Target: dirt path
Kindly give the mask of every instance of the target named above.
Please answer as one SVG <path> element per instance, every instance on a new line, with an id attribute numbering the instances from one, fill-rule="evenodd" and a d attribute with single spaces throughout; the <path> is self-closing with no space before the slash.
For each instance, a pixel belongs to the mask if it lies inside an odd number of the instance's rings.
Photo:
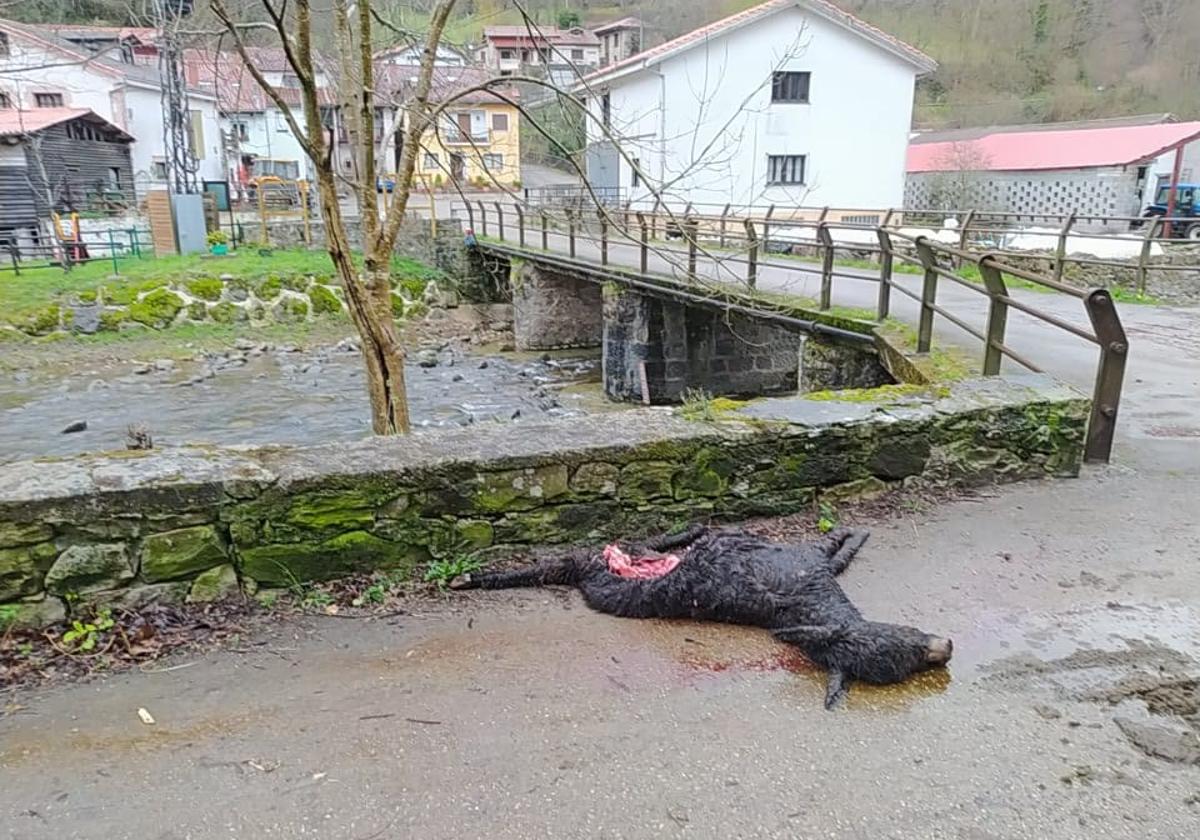
<path id="1" fill-rule="evenodd" d="M 1079 481 L 1027 485 L 881 524 L 844 582 L 866 614 L 911 623 L 955 638 L 953 668 L 894 690 L 855 689 L 841 713 L 822 710 L 822 678 L 760 632 L 715 626 L 621 620 L 590 613 L 573 594 L 548 591 L 456 597 L 422 615 L 371 622 L 318 618 L 282 625 L 234 651 L 174 660 L 154 669 L 19 697 L 22 710 L 0 719 L 0 822 L 12 838 L 541 837 L 1185 838 L 1200 824 L 1200 767 L 1186 762 L 1200 723 L 1187 693 L 1200 671 L 1200 529 L 1195 520 L 1200 454 L 1178 447 L 1146 461 L 1175 463 L 1170 472 L 1136 464 L 1090 472 Z M 157 724 L 140 723 L 137 708 L 149 709 Z"/>

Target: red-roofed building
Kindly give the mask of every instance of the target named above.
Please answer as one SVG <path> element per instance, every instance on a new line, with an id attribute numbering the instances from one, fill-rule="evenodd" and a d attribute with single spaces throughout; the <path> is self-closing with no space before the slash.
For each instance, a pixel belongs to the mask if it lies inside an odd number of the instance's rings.
<path id="1" fill-rule="evenodd" d="M 644 25 L 641 19 L 634 17 L 625 17 L 597 27 L 592 31 L 600 40 L 600 65 L 603 67 L 631 57 L 641 51 L 644 44 Z"/>
<path id="2" fill-rule="evenodd" d="M 582 28 L 563 29 L 531 23 L 527 25 L 497 25 L 485 27 L 481 46 L 476 50 L 475 59 L 495 74 L 512 75 L 524 72 L 547 73 L 556 83 L 571 84 L 578 78 L 577 74 L 590 72 L 600 65 L 600 39 L 592 32 Z"/>
<path id="3" fill-rule="evenodd" d="M 601 193 L 649 205 L 659 193 L 671 204 L 745 205 L 796 204 L 871 209 L 900 205 L 903 196 L 906 156 L 916 78 L 937 66 L 930 57 L 824 0 L 771 0 L 600 69 L 575 87 L 588 100 L 590 113 L 587 169 L 592 186 Z"/>
<path id="4" fill-rule="evenodd" d="M 1194 183 L 1200 172 L 1200 122 L 1179 122 L 1169 115 L 1152 115 L 1056 124 L 1003 126 L 924 133 L 913 138 L 908 153 L 906 207 L 990 211 L 1043 215 L 1136 216 L 1171 179 L 1178 155 L 1180 183 Z"/>

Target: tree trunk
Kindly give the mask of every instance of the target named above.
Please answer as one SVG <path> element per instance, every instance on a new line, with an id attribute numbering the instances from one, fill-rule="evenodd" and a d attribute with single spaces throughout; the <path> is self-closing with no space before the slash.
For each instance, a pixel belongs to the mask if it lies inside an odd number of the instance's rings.
<path id="1" fill-rule="evenodd" d="M 318 186 L 327 234 L 327 248 L 346 296 L 348 311 L 360 337 L 361 349 L 367 372 L 366 383 L 371 406 L 373 432 L 378 435 L 407 434 L 410 430 L 404 370 L 405 354 L 391 307 L 389 265 L 386 259 L 365 276 L 354 263 L 339 208 L 335 185 L 331 174 L 319 172 Z"/>

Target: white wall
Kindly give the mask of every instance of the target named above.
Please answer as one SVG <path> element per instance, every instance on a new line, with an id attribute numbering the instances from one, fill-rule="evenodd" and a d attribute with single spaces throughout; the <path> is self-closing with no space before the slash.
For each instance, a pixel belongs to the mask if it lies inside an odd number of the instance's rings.
<path id="1" fill-rule="evenodd" d="M 1161 156 L 1149 165 L 1145 186 L 1141 201 L 1141 208 L 1153 203 L 1160 175 L 1169 182 L 1173 170 L 1176 152 L 1172 151 Z M 1188 183 L 1195 184 L 1200 182 L 1200 141 L 1195 141 L 1185 147 L 1183 163 L 1180 176 L 1180 183 Z"/>
<path id="2" fill-rule="evenodd" d="M 10 57 L 0 62 L 0 89 L 10 94 L 20 108 L 33 108 L 37 91 L 62 93 L 65 107 L 89 109 L 136 138 L 130 149 L 137 188 L 143 189 L 153 183 L 153 160 L 163 158 L 162 102 L 159 90 L 128 83 L 125 79 L 85 65 L 73 64 L 63 54 L 32 45 L 14 34 L 10 38 Z M 224 177 L 215 98 L 196 96 L 189 99 L 189 109 L 201 111 L 204 126 L 205 154 L 200 163 L 199 178 L 218 179 Z M 14 73 L 2 71 L 14 67 L 39 67 Z"/>
<path id="3" fill-rule="evenodd" d="M 235 123 L 246 124 L 248 138 L 235 143 L 241 154 L 276 160 L 293 160 L 298 162 L 302 177 L 307 177 L 311 171 L 311 166 L 301 146 L 283 118 L 282 112 L 273 108 L 265 112 L 223 115 L 221 119 L 222 129 L 232 137 L 235 130 Z M 292 110 L 299 123 L 304 125 L 304 110 L 296 105 Z M 236 171 L 240 161 L 231 159 L 228 163 L 231 171 Z"/>
<path id="4" fill-rule="evenodd" d="M 897 207 L 903 200 L 907 142 L 911 120 L 916 69 L 912 65 L 868 41 L 799 8 L 790 8 L 697 46 L 651 69 L 611 82 L 613 126 L 623 136 L 677 201 L 718 204 L 796 204 L 864 208 Z M 810 104 L 772 104 L 770 78 L 775 69 L 811 72 Z M 807 155 L 807 184 L 803 187 L 766 186 L 767 155 Z M 622 163 L 622 187 L 630 188 L 628 164 Z M 598 114 L 600 85 L 590 103 Z M 665 121 L 665 133 L 654 122 Z"/>

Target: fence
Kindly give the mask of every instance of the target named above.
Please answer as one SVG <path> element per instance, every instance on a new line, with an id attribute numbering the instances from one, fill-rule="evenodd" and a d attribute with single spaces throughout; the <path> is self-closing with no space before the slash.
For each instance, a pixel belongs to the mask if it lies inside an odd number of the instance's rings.
<path id="1" fill-rule="evenodd" d="M 119 273 L 119 259 L 154 256 L 150 230 L 131 227 L 90 233 L 83 232 L 76 238 L 23 243 L 11 238 L 0 242 L 0 272 L 12 272 L 19 276 L 22 272 L 50 268 L 55 268 L 95 261 L 111 261 L 114 273 Z"/>
<path id="2" fill-rule="evenodd" d="M 699 263 L 702 256 L 752 290 L 756 288 L 773 226 L 790 231 L 806 231 L 820 261 L 819 309 L 831 310 L 836 279 L 876 282 L 875 317 L 881 322 L 889 317 L 894 293 L 912 299 L 918 306 L 917 353 L 931 351 L 936 317 L 943 318 L 982 344 L 982 375 L 998 376 L 1005 358 L 1035 373 L 1043 372 L 1040 367 L 1006 343 L 1009 311 L 1013 309 L 1100 348 L 1084 457 L 1091 462 L 1110 460 L 1129 344 L 1110 292 L 1103 289 L 1077 289 L 1048 276 L 1006 263 L 999 253 L 977 252 L 897 230 L 887 215 L 877 224 L 819 220 L 732 218 L 729 213 L 707 217 L 696 214 L 664 217 L 626 207 L 616 211 L 601 208 L 585 215 L 573 209 L 557 210 L 526 205 L 479 201 L 453 208 L 453 213 L 465 213 L 477 235 L 506 241 L 514 233 L 519 246 L 550 250 L 552 236 L 560 247 L 563 237 L 569 258 L 578 259 L 580 242 L 593 246 L 599 265 L 610 266 L 615 244 L 636 249 L 636 265 L 642 275 L 650 275 L 650 253 L 664 257 L 690 282 L 700 281 Z M 1012 278 L 1079 300 L 1091 326 L 1090 331 L 1009 294 L 1009 282 Z M 944 281 L 956 284 L 987 300 L 986 322 L 982 330 L 938 302 L 938 287 Z M 873 254 L 878 267 L 871 275 L 837 270 L 837 254 L 848 252 Z M 914 266 L 921 273 L 920 291 L 914 292 L 897 281 L 897 263 Z M 773 260 L 773 270 L 813 272 L 792 262 Z M 839 242 L 834 233 L 871 233 L 876 244 L 863 243 L 858 235 Z M 970 281 L 958 272 L 968 264 L 979 272 L 981 284 Z M 678 246 L 656 244 L 657 232 L 678 238 Z"/>
<path id="3" fill-rule="evenodd" d="M 770 249 L 785 250 L 793 244 L 778 234 L 782 223 L 795 221 L 881 225 L 896 229 L 940 229 L 937 238 L 962 250 L 986 251 L 1012 258 L 1039 258 L 1049 263 L 1052 278 L 1062 282 L 1067 266 L 1105 267 L 1133 272 L 1138 293 L 1147 293 L 1147 277 L 1151 271 L 1200 273 L 1200 218 L 1183 216 L 1161 217 L 1031 214 L 954 210 L 809 207 L 780 205 L 711 204 L 671 202 L 654 199 L 629 202 L 621 189 L 610 193 L 599 193 L 602 205 L 616 208 L 623 213 L 644 212 L 656 230 L 672 226 L 677 232 L 680 218 L 697 218 L 702 227 L 731 228 L 748 219 L 777 234 L 775 239 L 763 235 Z M 525 202 L 534 207 L 586 209 L 597 204 L 586 186 L 569 186 L 526 191 Z M 1198 246 L 1194 259 L 1169 260 L 1170 250 L 1182 245 Z M 943 228 L 945 219 L 954 219 L 954 225 Z"/>

